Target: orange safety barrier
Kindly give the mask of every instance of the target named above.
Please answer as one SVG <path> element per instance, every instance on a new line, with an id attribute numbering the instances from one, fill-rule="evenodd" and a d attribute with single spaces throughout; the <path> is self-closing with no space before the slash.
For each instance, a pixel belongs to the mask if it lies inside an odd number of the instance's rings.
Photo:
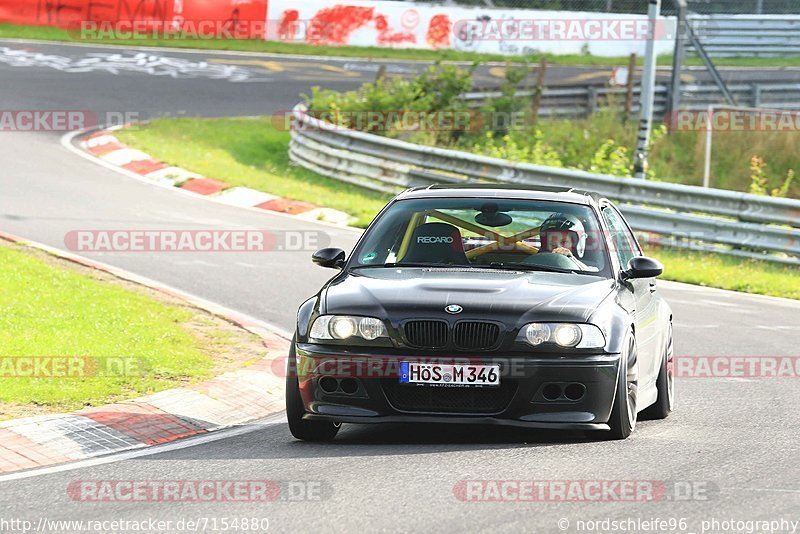
<path id="1" fill-rule="evenodd" d="M 131 22 L 138 23 L 133 27 L 139 30 L 146 28 L 170 29 L 174 31 L 180 28 L 186 35 L 205 37 L 218 36 L 232 38 L 263 38 L 265 34 L 267 0 L 244 1 L 240 0 L 0 0 L 0 22 L 29 25 L 43 25 L 74 29 L 90 27 L 102 29 L 106 27 L 131 29 Z"/>

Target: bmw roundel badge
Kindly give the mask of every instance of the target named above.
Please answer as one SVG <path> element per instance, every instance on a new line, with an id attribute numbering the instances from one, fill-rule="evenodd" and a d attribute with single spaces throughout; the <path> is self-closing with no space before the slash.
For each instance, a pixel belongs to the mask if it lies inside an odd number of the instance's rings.
<path id="1" fill-rule="evenodd" d="M 451 304 L 447 306 L 446 305 L 445 311 L 448 313 L 453 314 L 457 314 L 464 310 L 463 309 L 460 305 L 455 304 Z"/>

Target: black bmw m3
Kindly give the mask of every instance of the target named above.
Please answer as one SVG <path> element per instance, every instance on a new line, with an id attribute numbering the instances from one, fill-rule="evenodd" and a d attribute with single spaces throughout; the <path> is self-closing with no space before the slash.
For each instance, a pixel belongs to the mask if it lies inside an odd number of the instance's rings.
<path id="1" fill-rule="evenodd" d="M 287 376 L 287 415 L 292 435 L 303 440 L 333 440 L 342 423 L 415 422 L 493 424 L 536 428 L 595 430 L 612 439 L 625 439 L 634 429 L 638 418 L 665 418 L 673 408 L 672 350 L 672 311 L 658 293 L 656 279 L 664 270 L 656 260 L 645 257 L 625 219 L 611 202 L 592 193 L 566 189 L 537 189 L 497 186 L 434 186 L 407 190 L 389 203 L 366 230 L 348 259 L 342 249 L 326 248 L 313 254 L 314 263 L 340 271 L 300 307 Z"/>

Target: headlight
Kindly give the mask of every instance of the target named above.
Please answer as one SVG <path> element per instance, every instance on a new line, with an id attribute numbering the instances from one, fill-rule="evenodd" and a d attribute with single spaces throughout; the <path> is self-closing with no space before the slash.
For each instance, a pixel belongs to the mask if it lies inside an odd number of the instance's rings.
<path id="1" fill-rule="evenodd" d="M 309 337 L 315 340 L 344 340 L 355 336 L 370 341 L 382 337 L 389 337 L 384 324 L 381 320 L 370 317 L 341 316 L 331 315 L 324 315 L 317 318 L 314 322 L 310 331 Z"/>
<path id="2" fill-rule="evenodd" d="M 577 325 L 571 324 L 560 324 L 553 329 L 553 340 L 559 345 L 565 347 L 575 347 L 581 341 L 582 333 L 581 329 Z"/>
<path id="3" fill-rule="evenodd" d="M 361 337 L 367 340 L 373 340 L 379 337 L 387 336 L 383 322 L 375 318 L 365 317 L 359 321 L 358 328 L 358 332 Z"/>
<path id="4" fill-rule="evenodd" d="M 546 342 L 550 340 L 551 330 L 548 324 L 538 323 L 532 323 L 523 328 L 527 340 L 531 345 L 536 346 Z"/>
<path id="5" fill-rule="evenodd" d="M 556 323 L 530 323 L 521 329 L 517 341 L 523 341 L 532 346 L 537 347 L 546 343 L 554 343 L 561 347 L 570 348 L 601 348 L 605 346 L 605 336 L 597 326 L 590 324 Z"/>
<path id="6" fill-rule="evenodd" d="M 358 326 L 355 319 L 350 317 L 333 317 L 329 324 L 329 332 L 335 339 L 346 339 L 356 334 L 358 330 Z"/>

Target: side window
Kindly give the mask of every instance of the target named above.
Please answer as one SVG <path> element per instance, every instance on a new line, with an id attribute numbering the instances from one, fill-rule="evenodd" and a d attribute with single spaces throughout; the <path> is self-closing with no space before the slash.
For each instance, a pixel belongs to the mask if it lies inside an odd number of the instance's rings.
<path id="1" fill-rule="evenodd" d="M 610 207 L 606 207 L 602 209 L 602 214 L 605 222 L 609 229 L 611 242 L 623 269 L 627 267 L 628 261 L 641 253 L 632 234 L 623 219 L 615 210 Z"/>

